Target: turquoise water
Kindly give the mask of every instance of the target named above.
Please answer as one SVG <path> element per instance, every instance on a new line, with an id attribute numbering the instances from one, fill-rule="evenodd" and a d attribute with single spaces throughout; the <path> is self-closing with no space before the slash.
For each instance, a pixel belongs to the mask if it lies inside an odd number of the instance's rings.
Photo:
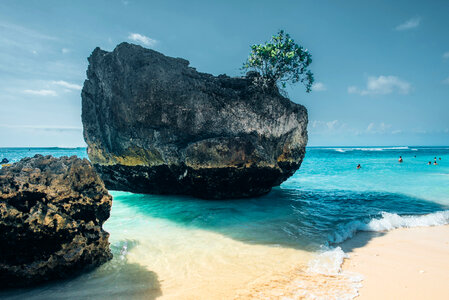
<path id="1" fill-rule="evenodd" d="M 11 298 L 58 298 L 65 297 L 80 298 L 84 297 L 97 298 L 114 297 L 155 298 L 179 283 L 177 272 L 184 272 L 184 277 L 204 281 L 208 264 L 222 264 L 230 268 L 238 265 L 238 258 L 226 256 L 235 248 L 237 252 L 247 251 L 266 251 L 260 249 L 293 249 L 303 252 L 306 262 L 308 253 L 314 253 L 326 246 L 334 246 L 359 230 L 379 231 L 399 227 L 446 224 L 449 220 L 449 147 L 378 147 L 366 148 L 349 147 L 345 148 L 308 148 L 306 157 L 300 169 L 287 181 L 267 195 L 259 198 L 225 201 L 206 201 L 190 197 L 143 195 L 112 191 L 113 205 L 110 219 L 105 223 L 105 228 L 109 233 L 114 260 L 94 271 L 75 278 L 30 289 L 8 291 L 0 296 Z M 48 148 L 38 149 L 22 149 L 2 148 L 0 152 L 0 159 L 5 157 L 13 162 L 36 153 L 58 156 L 71 155 L 86 157 L 85 148 L 69 149 Z M 398 163 L 399 155 L 405 160 L 402 164 Z M 432 165 L 435 156 L 439 165 Z M 361 164 L 362 168 L 357 171 L 356 164 Z"/>

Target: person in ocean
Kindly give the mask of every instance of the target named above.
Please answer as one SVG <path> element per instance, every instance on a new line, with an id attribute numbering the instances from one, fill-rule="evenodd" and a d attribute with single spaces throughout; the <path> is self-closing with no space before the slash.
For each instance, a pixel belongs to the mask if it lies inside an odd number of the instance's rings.
<path id="1" fill-rule="evenodd" d="M 435 156 L 434 165 L 437 165 L 437 161 Z"/>
<path id="2" fill-rule="evenodd" d="M 361 165 L 359 163 L 357 166 L 357 169 L 360 169 L 361 167 Z"/>
<path id="3" fill-rule="evenodd" d="M 400 156 L 398 161 L 400 162 L 398 163 L 402 163 L 403 161 L 402 156 Z"/>
<path id="4" fill-rule="evenodd" d="M 428 165 L 431 165 L 431 161 L 430 162 L 429 160 Z"/>

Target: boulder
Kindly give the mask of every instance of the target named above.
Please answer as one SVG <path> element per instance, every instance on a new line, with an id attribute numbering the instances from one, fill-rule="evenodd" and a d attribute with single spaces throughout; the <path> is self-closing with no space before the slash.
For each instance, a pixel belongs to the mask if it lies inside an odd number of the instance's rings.
<path id="1" fill-rule="evenodd" d="M 112 199 L 101 180 L 87 159 L 80 159 L 74 156 L 57 158 L 49 156 L 36 155 L 32 158 L 25 158 L 14 164 L 0 169 L 0 287 L 26 286 L 51 279 L 64 278 L 81 270 L 99 265 L 112 258 L 108 240 L 109 234 L 102 229 L 103 223 L 109 218 Z"/>
<path id="2" fill-rule="evenodd" d="M 307 140 L 307 111 L 304 106 L 294 103 L 280 94 L 277 88 L 263 89 L 253 84 L 255 75 L 233 78 L 223 75 L 216 76 L 198 72 L 185 59 L 168 57 L 158 52 L 128 43 L 121 43 L 111 52 L 96 48 L 88 59 L 87 79 L 82 90 L 82 118 L 85 140 L 88 146 L 88 156 L 109 189 L 129 191 L 137 193 L 182 194 L 215 199 L 249 197 L 261 195 L 269 192 L 273 186 L 281 184 L 299 168 L 304 157 Z"/>
<path id="3" fill-rule="evenodd" d="M 3 158 L 0 163 L 1 164 L 6 164 L 10 161 L 6 158 Z"/>

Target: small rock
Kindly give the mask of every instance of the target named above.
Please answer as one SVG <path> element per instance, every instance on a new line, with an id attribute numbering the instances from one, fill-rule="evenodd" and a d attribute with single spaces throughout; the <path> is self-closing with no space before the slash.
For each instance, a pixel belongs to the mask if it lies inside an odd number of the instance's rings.
<path id="1" fill-rule="evenodd" d="M 112 199 L 100 178 L 87 160 L 78 158 L 74 156 L 57 158 L 49 156 L 36 155 L 32 158 L 25 158 L 0 170 L 0 287 L 10 287 L 25 286 L 52 279 L 62 278 L 84 269 L 100 265 L 112 258 L 108 240 L 109 234 L 103 230 L 102 225 L 109 217 Z"/>

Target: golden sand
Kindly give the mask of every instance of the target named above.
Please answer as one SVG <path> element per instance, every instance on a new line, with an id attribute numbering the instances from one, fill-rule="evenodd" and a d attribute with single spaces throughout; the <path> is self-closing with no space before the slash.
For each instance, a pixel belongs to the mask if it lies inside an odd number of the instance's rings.
<path id="1" fill-rule="evenodd" d="M 359 299 L 449 299 L 449 225 L 444 226 L 412 228 L 408 229 L 399 229 L 388 232 L 382 236 L 373 238 L 367 233 L 359 233 L 352 239 L 344 243 L 342 247 L 351 257 L 344 262 L 343 270 L 360 273 L 364 276 L 363 286 L 359 291 L 360 295 Z"/>
<path id="2" fill-rule="evenodd" d="M 187 229 L 178 227 L 169 236 L 166 231 L 172 228 L 165 228 L 164 233 L 154 237 L 145 245 L 138 245 L 132 248 L 127 255 L 127 259 L 131 263 L 137 264 L 157 274 L 162 295 L 158 299 L 287 299 L 313 299 L 320 298 L 330 299 L 338 297 L 342 298 L 355 292 L 352 282 L 347 277 L 339 275 L 327 275 L 308 272 L 308 264 L 315 254 L 301 250 L 289 248 L 250 244 L 235 240 L 217 233 L 198 229 Z"/>
<path id="3" fill-rule="evenodd" d="M 159 299 L 234 299 L 240 293 L 247 294 L 251 292 L 247 289 L 253 282 L 269 280 L 276 277 L 280 273 L 288 273 L 295 266 L 304 266 L 310 258 L 311 254 L 305 251 L 288 248 L 249 244 L 235 240 L 219 234 L 203 230 L 178 228 L 170 240 L 162 241 L 153 238 L 152 244 L 137 246 L 130 250 L 127 256 L 129 262 L 138 264 L 157 274 L 160 283 L 162 295 Z"/>

